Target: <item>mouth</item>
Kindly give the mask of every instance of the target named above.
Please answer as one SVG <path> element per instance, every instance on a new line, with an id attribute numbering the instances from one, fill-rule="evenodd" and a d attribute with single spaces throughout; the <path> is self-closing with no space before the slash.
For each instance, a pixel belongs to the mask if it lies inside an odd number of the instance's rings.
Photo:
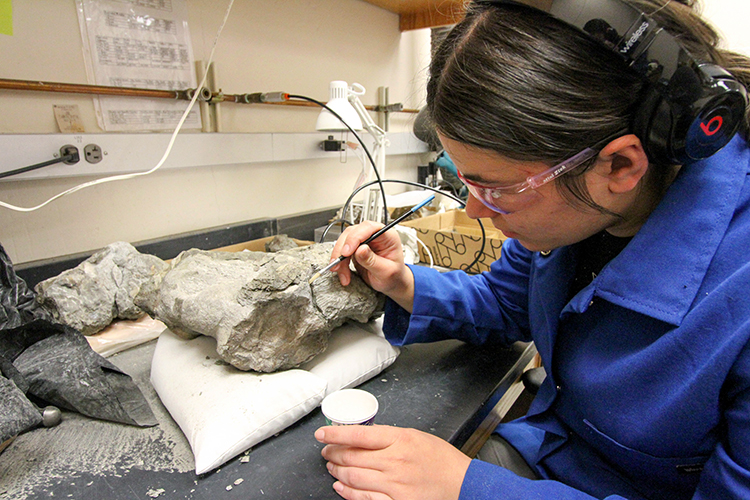
<path id="1" fill-rule="evenodd" d="M 492 225 L 497 229 L 503 233 L 506 237 L 511 238 L 518 238 L 519 234 L 504 228 L 505 224 L 502 218 L 492 218 Z"/>

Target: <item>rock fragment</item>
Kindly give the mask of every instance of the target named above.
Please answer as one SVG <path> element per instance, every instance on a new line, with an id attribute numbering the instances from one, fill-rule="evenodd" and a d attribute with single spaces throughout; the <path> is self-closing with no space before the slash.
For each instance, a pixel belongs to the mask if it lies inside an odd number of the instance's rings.
<path id="1" fill-rule="evenodd" d="M 69 326 L 86 335 L 91 335 L 103 329 L 115 319 L 136 319 L 145 314 L 133 301 L 143 283 L 149 281 L 154 274 L 164 270 L 168 265 L 156 256 L 139 253 L 133 246 L 126 242 L 115 242 L 94 254 L 75 268 L 63 272 L 59 275 L 39 283 L 35 288 L 38 302 L 50 312 L 55 321 Z"/>
<path id="2" fill-rule="evenodd" d="M 327 273 L 310 285 L 307 280 L 315 271 L 329 263 L 333 242 L 285 250 L 272 254 L 261 252 L 210 252 L 192 249 L 182 253 L 171 262 L 170 266 L 142 287 L 135 301 L 138 306 L 169 326 L 174 332 L 188 337 L 200 334 L 214 337 L 217 342 L 217 352 L 222 359 L 239 369 L 267 372 L 296 367 L 326 349 L 330 332 L 348 320 L 367 322 L 382 311 L 384 297 L 367 286 L 356 274 L 348 287 L 341 286 L 335 274 Z"/>
<path id="3" fill-rule="evenodd" d="M 265 251 L 273 253 L 288 249 L 293 249 L 298 247 L 298 244 L 291 238 L 284 234 L 276 235 L 273 239 L 265 243 Z"/>

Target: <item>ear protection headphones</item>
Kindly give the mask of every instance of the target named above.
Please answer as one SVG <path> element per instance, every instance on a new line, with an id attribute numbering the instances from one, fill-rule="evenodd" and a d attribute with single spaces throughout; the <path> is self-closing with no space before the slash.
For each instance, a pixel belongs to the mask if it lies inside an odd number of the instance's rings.
<path id="1" fill-rule="evenodd" d="M 644 101 L 637 110 L 632 125 L 633 131 L 641 140 L 650 158 L 654 161 L 682 164 L 694 162 L 711 156 L 727 144 L 742 124 L 747 106 L 747 90 L 729 72 L 717 65 L 695 60 L 675 38 L 644 13 L 619 0 L 482 0 L 486 4 L 513 4 L 536 8 L 581 31 L 623 59 L 650 84 Z"/>

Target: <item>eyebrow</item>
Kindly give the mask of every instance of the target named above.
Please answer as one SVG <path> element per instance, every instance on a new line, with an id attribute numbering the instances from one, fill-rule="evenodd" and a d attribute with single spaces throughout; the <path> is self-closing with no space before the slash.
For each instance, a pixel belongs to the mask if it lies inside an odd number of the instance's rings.
<path id="1" fill-rule="evenodd" d="M 469 181 L 479 184 L 487 185 L 488 187 L 492 187 L 493 185 L 497 187 L 507 187 L 516 185 L 522 183 L 526 179 L 519 181 L 502 183 L 498 181 L 492 180 L 488 180 L 484 178 L 478 174 L 472 174 L 468 175 L 462 172 L 463 177 Z"/>

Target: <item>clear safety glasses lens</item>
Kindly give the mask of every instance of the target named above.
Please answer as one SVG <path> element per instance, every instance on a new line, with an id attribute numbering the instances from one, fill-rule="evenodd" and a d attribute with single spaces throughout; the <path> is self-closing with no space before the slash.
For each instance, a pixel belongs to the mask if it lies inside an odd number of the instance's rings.
<path id="1" fill-rule="evenodd" d="M 523 182 L 509 186 L 490 187 L 477 184 L 469 181 L 458 170 L 458 177 L 467 187 L 470 193 L 487 207 L 496 212 L 507 215 L 522 209 L 531 204 L 540 196 L 535 190 L 560 176 L 577 168 L 596 156 L 599 152 L 591 147 L 586 149 L 556 165 L 536 175 L 529 177 Z"/>
<path id="2" fill-rule="evenodd" d="M 515 212 L 533 204 L 540 196 L 535 190 L 531 189 L 515 194 L 504 194 L 490 188 L 481 187 L 471 184 L 466 184 L 470 194 L 485 205 L 489 209 L 501 214 L 506 215 Z"/>

